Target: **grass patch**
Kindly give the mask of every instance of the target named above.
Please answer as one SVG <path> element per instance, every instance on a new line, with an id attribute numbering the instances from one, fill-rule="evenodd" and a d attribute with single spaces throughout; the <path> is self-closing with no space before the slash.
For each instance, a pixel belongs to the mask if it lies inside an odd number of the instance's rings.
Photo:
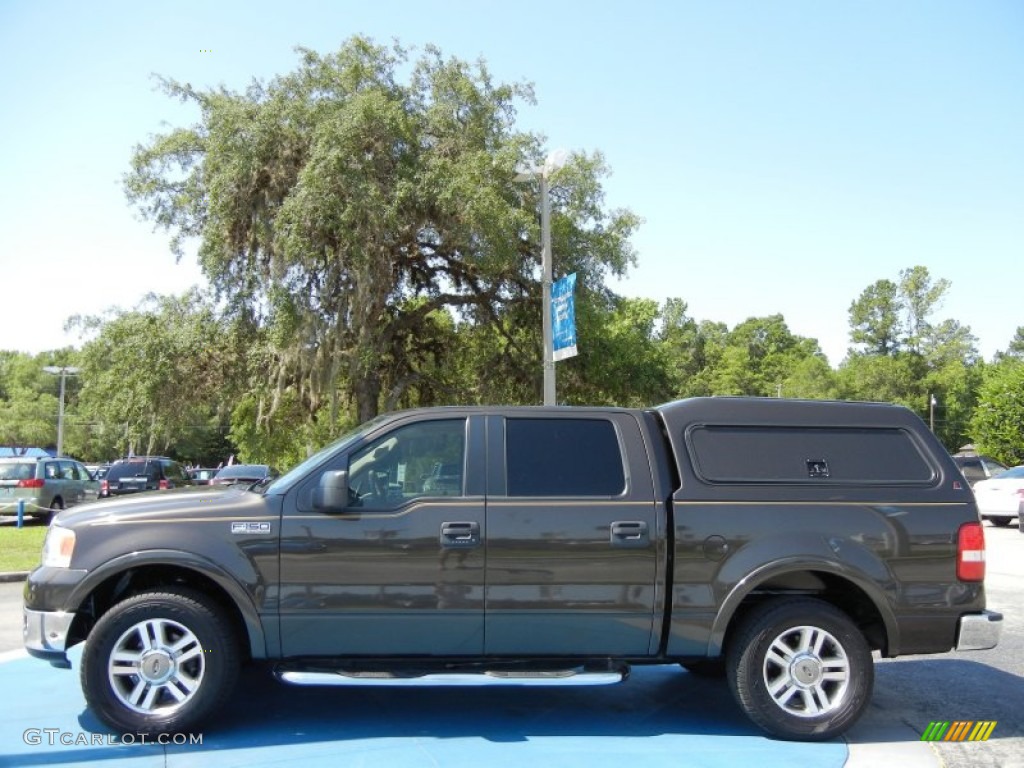
<path id="1" fill-rule="evenodd" d="M 5 524 L 0 527 L 0 572 L 18 572 L 31 570 L 39 564 L 42 544 L 48 526 L 32 521 L 19 530 L 14 524 Z"/>

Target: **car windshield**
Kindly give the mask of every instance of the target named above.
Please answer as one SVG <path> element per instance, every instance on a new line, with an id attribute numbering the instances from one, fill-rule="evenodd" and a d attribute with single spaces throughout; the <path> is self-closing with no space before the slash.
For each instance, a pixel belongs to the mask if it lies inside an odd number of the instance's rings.
<path id="1" fill-rule="evenodd" d="M 340 450 L 350 443 L 355 441 L 371 430 L 388 417 L 388 414 L 382 414 L 358 427 L 314 454 L 285 474 L 278 478 L 263 490 L 266 495 L 271 495 L 285 492 L 296 482 L 303 478 L 318 465 L 323 462 L 331 455 Z"/>
<path id="2" fill-rule="evenodd" d="M 265 465 L 233 465 L 220 469 L 215 476 L 219 479 L 228 478 L 260 478 L 265 477 L 268 473 L 268 467 Z"/>
<path id="3" fill-rule="evenodd" d="M 134 477 L 141 476 L 156 479 L 159 475 L 159 468 L 154 462 L 125 462 L 124 463 L 116 464 L 109 469 L 106 480 L 113 481 L 128 477 Z"/>
<path id="4" fill-rule="evenodd" d="M 0 463 L 0 480 L 18 480 L 31 479 L 34 474 L 35 465 L 32 463 L 18 462 L 20 463 Z"/>
<path id="5" fill-rule="evenodd" d="M 999 473 L 996 477 L 999 479 L 1003 479 L 1024 478 L 1024 466 L 1017 466 Z"/>

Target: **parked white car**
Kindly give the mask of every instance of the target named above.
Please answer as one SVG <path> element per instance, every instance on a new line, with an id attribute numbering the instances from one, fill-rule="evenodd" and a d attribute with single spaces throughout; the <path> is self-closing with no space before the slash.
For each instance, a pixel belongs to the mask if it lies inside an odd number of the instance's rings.
<path id="1" fill-rule="evenodd" d="M 993 478 L 975 483 L 973 489 L 982 519 L 990 519 L 994 525 L 1007 526 L 1015 518 L 1019 518 L 1020 505 L 1024 500 L 1024 466 L 1015 466 Z"/>

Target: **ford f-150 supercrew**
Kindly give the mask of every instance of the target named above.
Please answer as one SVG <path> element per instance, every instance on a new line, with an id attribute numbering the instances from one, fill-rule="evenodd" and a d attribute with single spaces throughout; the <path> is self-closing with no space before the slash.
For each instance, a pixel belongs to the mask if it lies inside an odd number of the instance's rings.
<path id="1" fill-rule="evenodd" d="M 678 664 L 696 673 L 724 674 L 741 708 L 761 729 L 788 739 L 826 739 L 850 727 L 870 701 L 874 650 L 886 657 L 994 647 L 1002 617 L 984 606 L 984 536 L 971 490 L 949 455 L 914 413 L 893 405 L 745 398 L 695 398 L 650 409 L 465 407 L 423 409 L 389 414 L 371 421 L 268 485 L 222 491 L 200 488 L 100 502 L 61 513 L 49 528 L 40 565 L 28 577 L 24 597 L 24 642 L 32 654 L 69 667 L 65 649 L 84 640 L 80 680 L 89 706 L 109 727 L 143 733 L 185 731 L 207 723 L 230 694 L 243 660 L 267 660 L 282 681 L 297 684 L 392 685 L 568 685 L 619 681 L 633 664 Z"/>

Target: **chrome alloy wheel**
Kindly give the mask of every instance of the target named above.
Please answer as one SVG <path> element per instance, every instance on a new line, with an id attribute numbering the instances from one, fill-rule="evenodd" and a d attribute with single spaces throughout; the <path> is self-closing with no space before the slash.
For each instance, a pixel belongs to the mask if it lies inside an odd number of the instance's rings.
<path id="1" fill-rule="evenodd" d="M 850 664 L 846 652 L 838 640 L 830 633 L 818 627 L 808 626 L 797 626 L 786 629 L 773 640 L 764 658 L 763 677 L 767 692 L 777 706 L 788 714 L 800 717 L 817 717 L 828 714 L 843 705 L 850 678 Z"/>
<path id="2" fill-rule="evenodd" d="M 133 711 L 146 714 L 170 712 L 187 703 L 199 689 L 206 667 L 203 648 L 195 634 L 187 627 L 175 621 L 157 618 L 138 622 L 121 634 L 109 656 L 108 677 L 112 690 L 121 703 Z"/>

